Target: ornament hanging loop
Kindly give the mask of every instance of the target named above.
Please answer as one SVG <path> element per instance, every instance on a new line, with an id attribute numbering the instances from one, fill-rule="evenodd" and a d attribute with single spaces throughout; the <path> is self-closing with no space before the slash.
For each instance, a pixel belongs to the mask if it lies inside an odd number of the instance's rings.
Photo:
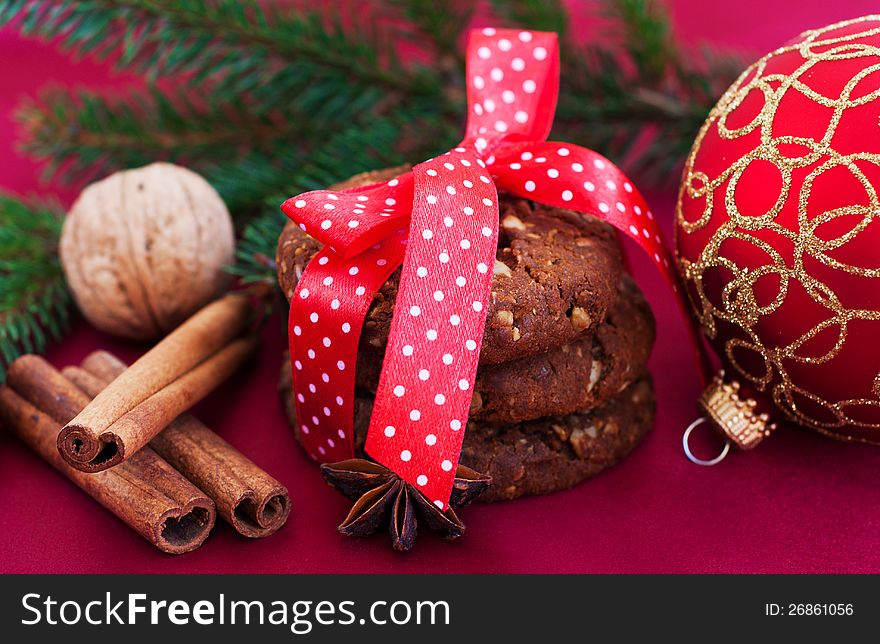
<path id="1" fill-rule="evenodd" d="M 710 419 L 704 416 L 697 419 L 690 424 L 683 433 L 682 440 L 683 450 L 686 456 L 692 463 L 703 466 L 712 466 L 716 465 L 725 459 L 729 452 L 731 443 L 729 439 L 725 439 L 723 448 L 719 454 L 711 459 L 702 459 L 697 457 L 692 451 L 689 444 L 690 435 L 697 427 L 705 423 L 711 423 Z"/>

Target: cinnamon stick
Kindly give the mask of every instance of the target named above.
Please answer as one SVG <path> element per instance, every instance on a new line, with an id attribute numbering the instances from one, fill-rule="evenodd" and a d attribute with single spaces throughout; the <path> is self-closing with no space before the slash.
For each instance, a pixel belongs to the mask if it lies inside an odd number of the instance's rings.
<path id="1" fill-rule="evenodd" d="M 214 500 L 219 514 L 241 534 L 248 537 L 264 537 L 272 534 L 285 524 L 290 512 L 290 502 L 287 489 L 227 442 L 191 415 L 183 414 L 174 420 L 150 442 L 150 446 L 173 466 Z M 82 368 L 68 367 L 63 372 L 72 382 L 90 395 L 95 395 L 109 383 L 125 371 L 125 364 L 107 351 L 95 351 L 83 361 Z"/>
<path id="2" fill-rule="evenodd" d="M 84 473 L 69 466 L 58 453 L 56 439 L 59 426 L 80 411 L 90 399 L 39 356 L 27 355 L 18 359 L 10 366 L 6 385 L 0 387 L 0 421 L 42 458 L 160 550 L 174 555 L 197 549 L 204 542 L 215 522 L 215 505 L 211 500 L 151 449 L 145 448 L 116 468 L 93 474 Z"/>
<path id="3" fill-rule="evenodd" d="M 250 354 L 255 346 L 255 338 L 236 339 L 248 326 L 252 309 L 247 298 L 239 295 L 229 295 L 206 306 L 171 333 L 132 365 L 126 372 L 103 391 L 61 430 L 57 438 L 57 448 L 65 460 L 75 468 L 88 472 L 102 471 L 123 462 L 145 445 L 171 420 L 207 394 L 232 373 Z"/>

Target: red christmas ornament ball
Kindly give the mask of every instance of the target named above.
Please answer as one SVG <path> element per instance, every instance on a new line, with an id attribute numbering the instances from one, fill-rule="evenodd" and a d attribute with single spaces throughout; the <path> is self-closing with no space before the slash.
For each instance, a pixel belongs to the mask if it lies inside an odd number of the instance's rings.
<path id="1" fill-rule="evenodd" d="M 702 329 L 723 362 L 727 381 L 736 380 L 769 416 L 788 419 L 836 437 L 880 443 L 880 147 L 880 16 L 870 16 L 807 32 L 757 61 L 722 96 L 701 130 L 686 163 L 676 211 L 676 252 L 688 297 Z"/>

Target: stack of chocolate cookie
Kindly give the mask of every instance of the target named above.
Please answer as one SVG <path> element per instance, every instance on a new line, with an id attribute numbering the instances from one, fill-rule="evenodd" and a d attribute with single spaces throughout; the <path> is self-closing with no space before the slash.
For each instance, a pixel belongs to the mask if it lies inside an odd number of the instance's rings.
<path id="1" fill-rule="evenodd" d="M 646 364 L 654 339 L 654 322 L 649 308 L 637 286 L 623 270 L 620 247 L 613 228 L 591 216 L 500 194 L 500 233 L 492 286 L 492 297 L 460 462 L 493 478 L 493 485 L 479 500 L 502 500 L 568 488 L 624 458 L 651 427 L 654 414 L 653 390 Z M 400 274 L 399 268 L 377 292 L 362 331 L 357 369 L 356 447 L 363 447 L 392 318 Z M 276 259 L 280 284 L 289 301 L 301 272 L 322 245 L 290 222 L 280 236 Z M 285 361 L 279 388 L 293 429 L 297 431 L 289 361 Z M 333 188 L 342 189 L 389 179 L 403 170 L 399 168 L 360 175 Z"/>

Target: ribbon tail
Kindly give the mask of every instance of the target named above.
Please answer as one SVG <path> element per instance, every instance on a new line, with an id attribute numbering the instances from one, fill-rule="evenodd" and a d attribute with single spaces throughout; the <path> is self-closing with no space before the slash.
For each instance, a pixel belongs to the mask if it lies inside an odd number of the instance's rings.
<path id="1" fill-rule="evenodd" d="M 635 242 L 650 258 L 672 291 L 687 325 L 692 342 L 697 368 L 705 386 L 711 378 L 713 370 L 704 349 L 701 331 L 687 308 L 686 296 L 672 255 L 656 220 L 646 201 L 625 174 L 610 161 L 594 151 L 572 144 L 553 142 L 522 142 L 506 144 L 498 150 L 489 168 L 499 188 L 521 197 L 557 207 L 570 209 L 590 214 L 610 224 Z"/>
<path id="2" fill-rule="evenodd" d="M 409 240 L 389 338 L 366 443 L 366 452 L 415 487 L 442 511 L 448 507 L 473 391 L 491 292 L 492 269 L 497 247 L 498 223 L 497 194 L 483 162 L 471 148 L 460 147 L 414 168 L 415 186 Z"/>
<path id="3" fill-rule="evenodd" d="M 395 234 L 352 258 L 345 258 L 326 248 L 321 250 L 306 267 L 292 297 L 288 329 L 298 429 L 303 445 L 310 456 L 320 462 L 331 462 L 351 458 L 354 454 L 354 438 L 353 434 L 355 374 L 360 333 L 374 295 L 391 274 L 402 262 L 405 250 L 406 230 L 400 228 Z"/>

